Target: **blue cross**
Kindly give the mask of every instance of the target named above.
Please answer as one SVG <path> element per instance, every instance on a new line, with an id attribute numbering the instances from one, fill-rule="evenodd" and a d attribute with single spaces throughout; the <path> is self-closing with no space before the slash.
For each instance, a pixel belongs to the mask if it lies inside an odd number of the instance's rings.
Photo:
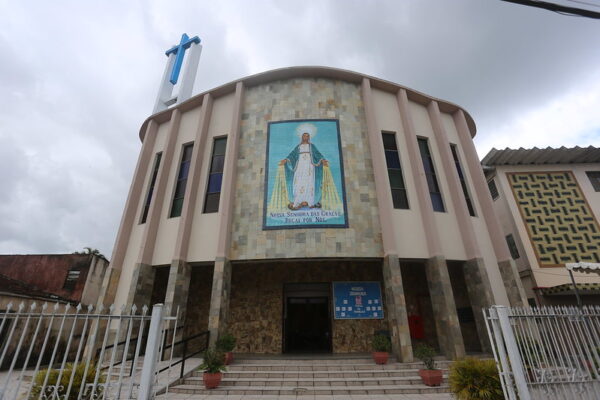
<path id="1" fill-rule="evenodd" d="M 185 51 L 187 49 L 194 43 L 199 44 L 200 40 L 198 36 L 193 37 L 191 39 L 184 33 L 179 44 L 168 50 L 165 54 L 168 56 L 171 54 L 176 54 L 176 58 L 171 72 L 170 81 L 174 86 L 177 82 L 182 65 L 184 57 Z"/>

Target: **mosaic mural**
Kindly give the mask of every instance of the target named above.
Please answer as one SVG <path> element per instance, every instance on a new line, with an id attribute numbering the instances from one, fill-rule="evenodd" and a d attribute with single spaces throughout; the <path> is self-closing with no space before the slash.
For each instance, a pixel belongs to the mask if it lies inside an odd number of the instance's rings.
<path id="1" fill-rule="evenodd" d="M 267 146 L 265 197 L 264 229 L 300 228 L 313 227 L 347 227 L 345 196 L 343 176 L 343 169 L 338 120 L 295 120 L 273 122 L 269 123 Z"/>
<path id="2" fill-rule="evenodd" d="M 588 262 L 600 262 L 600 228 L 572 172 L 542 172 L 538 173 L 511 173 L 507 175 L 523 220 L 527 228 L 530 239 L 541 267 L 562 266 L 566 263 L 583 261 Z"/>

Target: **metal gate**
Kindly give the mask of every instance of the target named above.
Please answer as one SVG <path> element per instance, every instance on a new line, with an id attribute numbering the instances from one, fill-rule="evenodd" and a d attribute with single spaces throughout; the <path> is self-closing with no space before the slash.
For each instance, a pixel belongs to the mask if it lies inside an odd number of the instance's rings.
<path id="1" fill-rule="evenodd" d="M 505 396 L 509 400 L 549 399 L 580 400 L 600 400 L 600 306 L 587 306 L 582 308 L 570 307 L 514 308 L 495 306 L 484 312 L 487 327 Z"/>
<path id="2" fill-rule="evenodd" d="M 27 306 L 23 303 L 15 307 L 10 303 L 0 316 L 0 400 L 35 399 L 77 400 L 82 399 L 140 399 L 147 400 L 153 398 L 158 390 L 168 391 L 177 331 L 177 317 L 169 317 L 160 304 L 153 307 L 151 315 L 146 305 L 139 310 L 136 306 L 116 312 L 113 306 L 107 309 L 59 304 L 50 305 L 33 303 Z"/>

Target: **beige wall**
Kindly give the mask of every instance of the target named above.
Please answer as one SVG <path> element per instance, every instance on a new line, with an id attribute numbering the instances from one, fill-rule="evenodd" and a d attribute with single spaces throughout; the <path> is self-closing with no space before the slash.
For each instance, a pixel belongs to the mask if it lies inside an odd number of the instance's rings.
<path id="1" fill-rule="evenodd" d="M 590 171 L 600 171 L 600 164 L 572 164 L 568 165 L 538 165 L 504 166 L 497 167 L 495 180 L 501 197 L 495 201 L 495 207 L 502 224 L 505 235 L 512 233 L 515 237 L 521 257 L 516 261 L 521 270 L 530 266 L 535 280 L 535 285 L 541 287 L 549 287 L 564 284 L 571 282 L 565 267 L 547 268 L 549 267 L 540 268 L 537 261 L 536 256 L 528 236 L 527 229 L 520 216 L 519 210 L 506 175 L 507 173 L 518 172 L 572 171 L 597 221 L 600 221 L 600 192 L 595 192 L 585 172 Z M 591 274 L 575 273 L 576 283 L 600 283 L 600 277 Z"/>
<path id="2" fill-rule="evenodd" d="M 396 248 L 401 257 L 412 258 L 429 258 L 424 228 L 421 218 L 421 205 L 418 201 L 414 179 L 409 161 L 408 146 L 406 141 L 396 95 L 378 90 L 373 90 L 373 100 L 378 127 L 383 131 L 396 132 L 396 139 L 403 176 L 406 187 L 409 206 L 409 210 L 397 209 L 392 210 L 392 217 L 394 221 L 394 227 L 396 242 Z"/>
<path id="3" fill-rule="evenodd" d="M 196 201 L 194 216 L 190 237 L 190 244 L 188 252 L 188 260 L 193 262 L 208 261 L 214 261 L 216 252 L 218 235 L 217 234 L 221 213 L 212 213 L 202 214 L 212 152 L 213 142 L 215 137 L 228 136 L 234 107 L 235 94 L 230 94 L 214 100 L 208 131 L 208 135 L 201 163 L 201 171 L 198 188 L 199 192 Z M 229 151 L 229 142 L 228 147 L 227 151 Z"/>
<path id="4" fill-rule="evenodd" d="M 155 246 L 152 262 L 153 265 L 166 265 L 170 264 L 173 258 L 179 225 L 181 218 L 179 217 L 169 218 L 173 198 L 184 145 L 194 142 L 200 116 L 200 108 L 196 108 L 182 114 L 179 128 L 175 145 L 175 152 L 170 165 L 164 201 L 160 216 L 156 240 L 159 245 Z"/>

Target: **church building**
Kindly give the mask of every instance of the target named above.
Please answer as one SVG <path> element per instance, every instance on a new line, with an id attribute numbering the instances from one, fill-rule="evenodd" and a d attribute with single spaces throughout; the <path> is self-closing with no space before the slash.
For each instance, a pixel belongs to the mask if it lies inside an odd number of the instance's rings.
<path id="1" fill-rule="evenodd" d="M 376 332 L 391 336 L 394 354 L 402 361 L 413 361 L 412 345 L 427 342 L 448 358 L 490 349 L 481 309 L 493 304 L 526 305 L 525 292 L 502 232 L 473 142 L 476 130 L 472 117 L 459 106 L 385 80 L 350 71 L 323 67 L 290 67 L 252 75 L 212 89 L 150 115 L 139 129 L 142 146 L 113 252 L 110 270 L 112 286 L 103 302 L 121 305 L 164 303 L 172 315 L 178 314 L 186 336 L 209 330 L 212 344 L 225 331 L 237 337 L 236 352 L 251 354 L 310 353 L 363 353 L 371 351 L 371 339 Z"/>

